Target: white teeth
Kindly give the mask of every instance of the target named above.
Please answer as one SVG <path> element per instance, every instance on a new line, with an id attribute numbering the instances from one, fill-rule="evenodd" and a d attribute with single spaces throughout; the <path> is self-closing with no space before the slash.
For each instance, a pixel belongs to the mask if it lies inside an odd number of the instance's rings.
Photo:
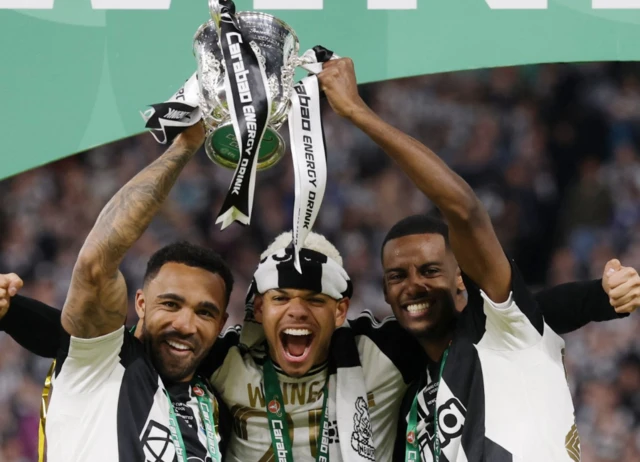
<path id="1" fill-rule="evenodd" d="M 311 335 L 312 333 L 310 330 L 306 329 L 298 329 L 291 328 L 283 330 L 285 331 L 283 332 L 288 335 L 297 336 L 302 336 Z"/>
<path id="2" fill-rule="evenodd" d="M 189 347 L 180 343 L 178 343 L 174 341 L 168 340 L 167 343 L 174 348 L 180 350 L 186 350 L 190 349 Z"/>
<path id="3" fill-rule="evenodd" d="M 411 313 L 419 313 L 425 311 L 429 308 L 429 303 L 421 303 L 419 304 L 412 304 L 407 306 L 407 311 Z"/>

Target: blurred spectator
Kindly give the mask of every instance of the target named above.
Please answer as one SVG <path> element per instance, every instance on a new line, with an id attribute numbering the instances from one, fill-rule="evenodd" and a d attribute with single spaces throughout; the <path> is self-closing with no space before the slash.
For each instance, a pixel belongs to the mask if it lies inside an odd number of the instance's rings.
<path id="1" fill-rule="evenodd" d="M 505 250 L 516 259 L 528 282 L 535 288 L 588 278 L 600 278 L 606 261 L 615 256 L 625 265 L 640 268 L 640 98 L 637 63 L 591 63 L 526 66 L 448 73 L 364 85 L 363 96 L 381 116 L 431 147 L 471 184 L 489 211 Z M 80 154 L 0 182 L 2 239 L 0 243 L 0 272 L 17 271 L 26 281 L 24 293 L 61 308 L 77 253 L 103 205 L 126 181 L 163 151 L 147 133 Z M 329 165 L 329 182 L 315 230 L 324 234 L 338 246 L 356 288 L 350 315 L 369 309 L 379 316 L 390 314 L 381 292 L 380 244 L 388 228 L 403 216 L 432 210 L 432 205 L 364 134 L 335 115 L 328 106 L 323 108 Z M 121 264 L 132 297 L 140 284 L 149 254 L 175 239 L 185 239 L 214 248 L 232 265 L 238 285 L 231 298 L 229 325 L 241 322 L 245 293 L 261 251 L 277 234 L 291 227 L 294 196 L 293 172 L 289 154 L 273 169 L 258 173 L 252 226 L 234 225 L 221 232 L 215 221 L 231 179 L 232 171 L 214 166 L 201 152 L 185 169 L 162 210 Z M 575 403 L 584 462 L 640 461 L 640 326 L 637 314 L 626 319 L 592 325 L 566 336 L 565 362 Z M 36 460 L 40 390 L 50 362 L 24 352 L 9 338 L 0 334 L 0 462 L 30 462 Z M 133 324 L 137 318 L 132 304 L 126 323 Z"/>

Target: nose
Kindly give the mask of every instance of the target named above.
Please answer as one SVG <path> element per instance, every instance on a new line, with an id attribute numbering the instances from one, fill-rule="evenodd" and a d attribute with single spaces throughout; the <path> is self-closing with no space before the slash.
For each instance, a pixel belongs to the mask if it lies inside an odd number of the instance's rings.
<path id="1" fill-rule="evenodd" d="M 183 307 L 175 313 L 175 316 L 172 322 L 172 326 L 176 331 L 185 336 L 192 335 L 196 333 L 195 314 L 193 310 L 187 307 Z"/>
<path id="2" fill-rule="evenodd" d="M 409 296 L 414 296 L 428 291 L 428 288 L 425 282 L 425 279 L 416 268 L 412 268 L 409 272 L 407 279 L 407 284 L 406 291 Z"/>
<path id="3" fill-rule="evenodd" d="M 305 321 L 309 318 L 309 313 L 307 308 L 304 302 L 299 298 L 292 298 L 289 302 L 289 304 L 286 315 L 290 319 L 297 321 Z"/>

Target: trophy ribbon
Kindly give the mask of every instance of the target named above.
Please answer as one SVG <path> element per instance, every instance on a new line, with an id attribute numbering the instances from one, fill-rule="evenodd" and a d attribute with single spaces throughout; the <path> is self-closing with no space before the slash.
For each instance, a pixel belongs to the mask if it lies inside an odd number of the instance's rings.
<path id="1" fill-rule="evenodd" d="M 231 182 L 230 188 L 215 223 L 222 223 L 221 230 L 225 228 L 236 220 L 245 225 L 249 224 L 253 205 L 258 150 L 266 129 L 270 114 L 271 100 L 266 73 L 256 54 L 249 43 L 243 39 L 242 32 L 235 16 L 235 4 L 230 0 L 219 0 L 220 42 L 226 69 L 225 80 L 225 88 L 228 99 L 229 110 L 240 152 L 240 158 Z"/>
<path id="2" fill-rule="evenodd" d="M 178 91 L 168 100 L 162 103 L 151 105 L 151 108 L 141 114 L 146 123 L 145 127 L 150 129 L 151 133 L 157 142 L 164 145 L 172 142 L 174 138 L 187 128 L 194 125 L 202 119 L 202 114 L 199 105 L 199 92 L 197 78 L 197 73 L 194 73 Z"/>
<path id="3" fill-rule="evenodd" d="M 235 221 L 245 225 L 250 223 L 253 204 L 259 148 L 268 125 L 272 103 L 266 72 L 251 43 L 244 39 L 232 0 L 209 0 L 209 8 L 218 32 L 223 61 L 226 72 L 224 85 L 229 112 L 240 155 L 227 195 L 216 220 L 223 230 Z M 291 148 L 295 179 L 295 196 L 292 239 L 295 252 L 295 268 L 301 273 L 299 252 L 315 222 L 325 193 L 327 178 L 327 164 L 325 142 L 321 114 L 321 94 L 316 74 L 322 71 L 322 63 L 339 57 L 325 48 L 317 46 L 295 59 L 297 64 L 308 71 L 309 75 L 293 86 L 290 96 L 291 102 L 288 115 Z M 187 81 L 173 97 L 163 103 L 155 104 L 142 115 L 155 139 L 162 144 L 170 143 L 181 132 L 203 119 L 197 71 Z"/>
<path id="4" fill-rule="evenodd" d="M 321 114 L 320 91 L 317 75 L 322 69 L 322 62 L 337 57 L 323 47 L 316 46 L 313 50 L 308 50 L 302 57 L 302 65 L 310 74 L 295 85 L 288 117 L 292 157 L 294 166 L 295 186 L 295 195 L 292 240 L 294 247 L 294 266 L 298 272 L 302 273 L 299 257 L 300 251 L 308 234 L 315 223 L 325 192 L 327 180 L 327 169 L 326 146 Z"/>

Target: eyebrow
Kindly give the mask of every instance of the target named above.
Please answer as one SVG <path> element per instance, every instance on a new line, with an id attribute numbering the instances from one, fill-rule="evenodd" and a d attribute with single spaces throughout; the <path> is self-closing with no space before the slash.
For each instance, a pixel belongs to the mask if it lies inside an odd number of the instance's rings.
<path id="1" fill-rule="evenodd" d="M 420 265 L 418 268 L 421 269 L 432 266 L 442 267 L 443 263 L 440 261 L 429 261 Z M 395 268 L 390 268 L 384 271 L 386 273 L 384 274 L 395 272 L 404 272 L 408 271 L 404 268 L 398 267 L 393 267 Z"/>
<path id="2" fill-rule="evenodd" d="M 273 291 L 286 296 L 290 296 L 290 295 L 285 289 L 275 288 L 270 290 L 274 290 Z M 310 297 L 322 295 L 325 295 L 320 292 L 315 292 L 311 291 L 310 293 L 304 296 L 305 297 Z"/>
<path id="3" fill-rule="evenodd" d="M 187 301 L 183 296 L 173 293 L 166 293 L 157 296 L 158 299 L 172 300 L 183 304 Z M 201 301 L 196 305 L 211 311 L 216 315 L 220 315 L 221 311 L 217 305 L 211 302 L 207 301 Z"/>

